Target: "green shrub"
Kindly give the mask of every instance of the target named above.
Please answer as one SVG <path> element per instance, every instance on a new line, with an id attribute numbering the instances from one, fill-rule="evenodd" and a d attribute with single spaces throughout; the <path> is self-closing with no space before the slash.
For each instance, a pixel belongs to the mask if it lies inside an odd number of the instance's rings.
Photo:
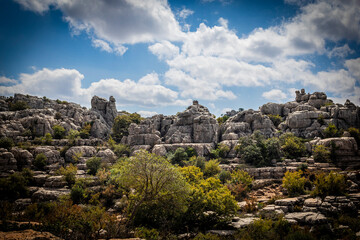
<path id="1" fill-rule="evenodd" d="M 231 173 L 229 171 L 223 170 L 219 173 L 218 179 L 219 177 L 219 179 L 222 183 L 222 184 L 226 183 L 226 182 L 231 180 Z"/>
<path id="2" fill-rule="evenodd" d="M 305 186 L 306 178 L 304 177 L 302 177 L 302 171 L 300 170 L 301 171 L 290 172 L 288 171 L 286 172 L 282 182 L 283 183 L 283 187 L 287 190 L 289 195 L 292 196 L 297 196 L 305 193 Z"/>
<path id="3" fill-rule="evenodd" d="M 356 141 L 358 146 L 360 146 L 360 130 L 356 128 L 352 127 L 348 129 L 348 131 L 353 138 L 354 136 L 354 138 Z"/>
<path id="4" fill-rule="evenodd" d="M 60 120 L 62 119 L 62 114 L 60 112 L 56 112 L 55 116 L 54 117 L 55 119 Z"/>
<path id="5" fill-rule="evenodd" d="M 117 157 L 129 156 L 131 154 L 131 150 L 129 146 L 124 144 L 114 144 L 112 150 L 113 148 L 113 150 Z"/>
<path id="6" fill-rule="evenodd" d="M 264 161 L 264 159 L 261 150 L 262 149 L 255 145 L 248 145 L 250 146 L 246 146 L 243 150 L 241 157 L 246 163 L 255 165 L 256 167 L 260 167 L 263 165 Z"/>
<path id="7" fill-rule="evenodd" d="M 323 130 L 323 134 L 325 138 L 328 138 L 339 137 L 343 134 L 343 130 L 338 130 L 336 126 L 334 125 L 335 124 L 329 123 L 327 127 Z"/>
<path id="8" fill-rule="evenodd" d="M 185 149 L 180 147 L 179 149 L 178 147 L 174 153 L 170 155 L 170 160 L 172 163 L 173 164 L 178 164 L 180 166 L 184 166 L 184 162 L 188 160 L 188 156 L 185 150 Z"/>
<path id="9" fill-rule="evenodd" d="M 220 161 L 212 159 L 214 160 L 209 160 L 209 161 L 205 163 L 204 174 L 205 177 L 211 177 L 217 175 L 221 170 L 219 164 L 219 162 Z"/>
<path id="10" fill-rule="evenodd" d="M 221 158 L 225 158 L 228 154 L 230 151 L 230 147 L 225 144 L 220 143 L 217 148 L 219 153 L 219 157 Z"/>
<path id="11" fill-rule="evenodd" d="M 41 143 L 45 145 L 51 145 L 52 141 L 52 135 L 50 133 L 46 133 L 44 137 L 41 138 Z"/>
<path id="12" fill-rule="evenodd" d="M 161 239 L 159 235 L 159 232 L 155 229 L 148 229 L 144 227 L 140 227 L 135 230 L 135 237 L 142 238 L 140 239 L 153 240 L 157 240 Z"/>
<path id="13" fill-rule="evenodd" d="M 282 150 L 285 156 L 285 157 L 290 158 L 292 159 L 301 157 L 306 155 L 306 149 L 305 145 L 300 138 L 299 138 L 295 136 L 291 133 L 286 133 L 281 136 L 280 139 L 281 150 Z"/>
<path id="14" fill-rule="evenodd" d="M 331 153 L 329 149 L 323 145 L 317 145 L 314 147 L 313 154 L 314 160 L 317 162 L 328 162 L 330 161 Z"/>
<path id="15" fill-rule="evenodd" d="M 34 160 L 34 163 L 33 163 L 35 167 L 39 170 L 44 170 L 44 168 L 47 164 L 47 158 L 44 153 L 40 153 L 37 155 L 36 156 Z"/>
<path id="16" fill-rule="evenodd" d="M 83 182 L 76 181 L 74 185 L 72 186 L 70 194 L 70 197 L 74 204 L 76 204 L 83 203 L 85 198 L 85 193 L 84 186 Z"/>
<path id="17" fill-rule="evenodd" d="M 224 116 L 218 117 L 217 120 L 218 124 L 220 125 L 227 121 L 229 118 L 229 116 L 225 115 Z"/>
<path id="18" fill-rule="evenodd" d="M 273 123 L 275 127 L 279 127 L 278 126 L 283 120 L 281 116 L 277 114 L 278 115 L 269 114 L 268 116 Z"/>
<path id="19" fill-rule="evenodd" d="M 252 186 L 252 182 L 254 181 L 254 178 L 249 175 L 248 173 L 243 170 L 236 170 L 231 173 L 231 180 L 228 184 L 227 186 L 237 201 L 241 201 L 245 199 L 250 191 Z"/>
<path id="20" fill-rule="evenodd" d="M 195 149 L 191 147 L 187 147 L 185 150 L 187 154 L 188 158 L 194 157 L 195 156 L 196 158 L 197 154 L 197 153 Z"/>
<path id="21" fill-rule="evenodd" d="M 249 173 L 243 170 L 236 170 L 231 173 L 231 183 L 237 184 L 240 183 L 244 184 L 246 186 L 250 187 L 254 180 L 254 178 L 248 174 Z"/>
<path id="22" fill-rule="evenodd" d="M 59 125 L 55 125 L 52 127 L 53 131 L 53 137 L 56 139 L 61 139 L 65 137 L 65 132 L 66 132 L 64 128 L 65 127 L 63 127 Z"/>
<path id="23" fill-rule="evenodd" d="M 88 169 L 89 174 L 93 175 L 97 175 L 96 174 L 101 165 L 101 158 L 99 157 L 93 157 L 89 159 L 86 162 L 86 166 Z"/>
<path id="24" fill-rule="evenodd" d="M 123 136 L 127 136 L 128 134 L 128 128 L 132 122 L 137 124 L 140 123 L 141 117 L 139 114 L 135 113 L 132 114 L 126 113 L 125 114 L 117 116 L 114 120 L 114 123 L 112 129 L 112 137 L 116 142 L 120 142 Z"/>
<path id="25" fill-rule="evenodd" d="M 65 177 L 65 181 L 67 182 L 69 186 L 71 186 L 75 183 L 77 170 L 77 167 L 72 164 L 69 164 L 66 168 L 62 167 L 58 170 L 57 169 L 57 174 L 63 175 Z"/>
<path id="26" fill-rule="evenodd" d="M 33 178 L 33 174 L 31 170 L 25 168 L 20 172 L 16 172 L 12 174 L 6 178 L 0 178 L 0 197 L 2 200 L 6 199 L 11 200 L 15 200 L 19 198 L 24 198 L 29 197 L 29 195 L 28 184 L 32 182 Z"/>
<path id="27" fill-rule="evenodd" d="M 81 138 L 84 139 L 88 139 L 90 135 L 91 127 L 91 123 L 85 123 L 83 127 L 82 128 L 79 133 Z"/>
<path id="28" fill-rule="evenodd" d="M 344 195 L 346 192 L 346 180 L 344 175 L 332 171 L 328 174 L 322 173 L 316 175 L 316 178 L 314 182 L 315 188 L 313 192 L 312 191 L 312 195 L 317 196 L 323 197 L 336 195 L 336 196 L 340 195 Z"/>
<path id="29" fill-rule="evenodd" d="M 21 101 L 18 101 L 14 103 L 13 102 L 9 103 L 9 110 L 12 111 L 16 111 L 28 109 L 29 107 L 27 103 L 28 102 L 23 101 L 19 100 Z"/>
<path id="30" fill-rule="evenodd" d="M 14 143 L 12 139 L 10 138 L 4 137 L 0 139 L 0 148 L 4 148 L 8 150 L 9 152 L 11 149 L 14 145 Z"/>
<path id="31" fill-rule="evenodd" d="M 195 166 L 201 169 L 202 172 L 205 168 L 205 158 L 203 157 L 192 156 L 189 160 L 185 162 L 185 166 Z"/>
<path id="32" fill-rule="evenodd" d="M 208 233 L 206 234 L 200 233 L 198 234 L 197 234 L 195 238 L 192 240 L 220 240 L 220 236 L 219 238 L 218 236 L 214 234 Z"/>

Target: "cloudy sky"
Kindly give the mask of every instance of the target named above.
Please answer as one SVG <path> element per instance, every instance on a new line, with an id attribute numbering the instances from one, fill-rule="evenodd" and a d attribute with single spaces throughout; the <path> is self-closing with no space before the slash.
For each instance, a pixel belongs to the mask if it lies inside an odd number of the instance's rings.
<path id="1" fill-rule="evenodd" d="M 341 103 L 348 99 L 360 105 L 360 0 L 282 0 L 180 0 L 33 0 L 0 0 L 0 95 L 9 96 L 17 92 L 76 102 L 88 107 L 93 94 L 109 99 L 110 94 L 116 98 L 118 110 L 136 111 L 145 116 L 157 113 L 172 114 L 181 111 L 196 99 L 218 116 L 228 109 L 249 108 L 255 109 L 267 102 L 286 102 L 294 99 L 294 90 L 304 88 L 308 92 L 325 91 L 331 99 Z"/>

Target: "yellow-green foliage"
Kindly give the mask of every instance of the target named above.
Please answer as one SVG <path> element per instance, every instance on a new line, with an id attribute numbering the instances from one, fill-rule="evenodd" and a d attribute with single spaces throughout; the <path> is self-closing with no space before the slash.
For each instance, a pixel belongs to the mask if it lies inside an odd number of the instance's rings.
<path id="1" fill-rule="evenodd" d="M 288 171 L 286 172 L 282 182 L 285 189 L 287 189 L 289 195 L 292 196 L 296 196 L 304 193 L 305 191 L 305 186 L 306 178 L 304 177 L 302 177 L 303 172 L 300 170 L 299 171 L 291 172 Z"/>
<path id="2" fill-rule="evenodd" d="M 329 162 L 330 160 L 331 153 L 329 149 L 323 145 L 317 145 L 314 147 L 313 154 L 314 160 L 317 162 Z"/>
<path id="3" fill-rule="evenodd" d="M 229 118 L 229 116 L 225 115 L 224 116 L 218 117 L 217 120 L 218 124 L 220 125 L 227 121 Z"/>
<path id="4" fill-rule="evenodd" d="M 96 174 L 100 167 L 101 163 L 101 158 L 99 157 L 93 157 L 89 159 L 86 162 L 86 166 L 88 169 L 89 174 L 93 175 L 97 175 Z"/>
<path id="5" fill-rule="evenodd" d="M 306 153 L 306 149 L 305 145 L 300 138 L 299 138 L 295 136 L 291 133 L 286 133 L 281 136 L 280 139 L 281 150 L 282 150 L 285 156 L 285 157 L 290 158 L 292 159 L 301 157 L 305 155 Z"/>
<path id="6" fill-rule="evenodd" d="M 29 197 L 28 194 L 28 185 L 33 179 L 33 175 L 32 171 L 27 168 L 25 168 L 20 172 L 16 172 L 10 175 L 6 178 L 0 178 L 0 196 L 1 200 L 7 199 L 11 200 L 15 200 L 19 198 L 24 198 Z"/>
<path id="7" fill-rule="evenodd" d="M 200 168 L 195 166 L 187 166 L 180 168 L 180 170 L 181 174 L 185 177 L 186 181 L 191 184 L 199 184 L 203 179 L 203 175 L 204 175 Z"/>
<path id="8" fill-rule="evenodd" d="M 144 227 L 140 227 L 135 230 L 135 237 L 142 238 L 140 239 L 152 240 L 156 240 L 161 239 L 159 235 L 159 232 L 155 229 L 149 229 Z"/>
<path id="9" fill-rule="evenodd" d="M 281 116 L 277 114 L 278 115 L 269 114 L 268 116 L 275 126 L 277 127 L 283 120 Z"/>
<path id="10" fill-rule="evenodd" d="M 197 234 L 195 238 L 192 240 L 220 240 L 220 236 L 219 238 L 218 236 L 214 234 L 208 233 L 206 234 L 200 233 L 198 234 Z"/>
<path id="11" fill-rule="evenodd" d="M 52 127 L 53 131 L 53 137 L 56 139 L 61 139 L 65 137 L 65 132 L 66 134 L 64 127 L 63 127 L 60 125 L 55 125 Z"/>
<path id="12" fill-rule="evenodd" d="M 325 138 L 340 137 L 342 135 L 343 131 L 344 130 L 338 130 L 336 126 L 334 125 L 335 124 L 329 123 L 327 127 L 323 130 L 323 134 Z"/>
<path id="13" fill-rule="evenodd" d="M 127 136 L 128 134 L 128 128 L 132 122 L 133 123 L 139 124 L 141 120 L 141 116 L 139 114 L 135 113 L 130 114 L 125 112 L 125 114 L 117 116 L 114 120 L 114 123 L 112 129 L 112 136 L 115 141 L 120 142 L 123 136 Z"/>
<path id="14" fill-rule="evenodd" d="M 207 177 L 211 177 L 217 175 L 221 170 L 219 165 L 219 161 L 215 159 L 211 160 L 209 160 L 209 161 L 205 163 L 204 175 Z"/>
<path id="15" fill-rule="evenodd" d="M 81 138 L 84 139 L 85 139 L 89 138 L 92 125 L 91 127 L 91 123 L 85 123 L 79 133 Z"/>
<path id="16" fill-rule="evenodd" d="M 162 221 L 168 220 L 174 213 L 180 213 L 185 210 L 185 205 L 189 190 L 188 185 L 178 169 L 164 158 L 155 154 L 151 154 L 145 151 L 141 151 L 133 157 L 126 159 L 111 170 L 112 174 L 111 178 L 115 182 L 123 189 L 127 192 L 129 203 L 127 210 L 128 222 L 131 223 L 154 225 L 165 224 Z M 153 217 L 158 214 L 158 218 Z"/>
<path id="17" fill-rule="evenodd" d="M 46 164 L 47 158 L 44 153 L 39 153 L 35 158 L 33 164 L 37 169 L 42 170 L 43 170 L 47 163 Z"/>
<path id="18" fill-rule="evenodd" d="M 254 180 L 254 178 L 248 174 L 249 173 L 243 170 L 236 170 L 231 173 L 231 183 L 235 184 L 239 184 L 240 183 L 245 185 L 249 187 L 252 183 Z"/>
<path id="19" fill-rule="evenodd" d="M 66 168 L 62 167 L 61 168 L 57 170 L 57 174 L 62 175 L 65 177 L 65 181 L 67 182 L 69 186 L 71 186 L 75 183 L 77 170 L 77 167 L 72 164 L 69 164 Z"/>
<path id="20" fill-rule="evenodd" d="M 315 188 L 313 192 L 312 191 L 312 195 L 319 196 L 323 197 L 333 195 L 343 195 L 345 194 L 346 186 L 346 181 L 345 176 L 339 173 L 331 171 L 329 174 L 321 173 L 316 175 L 316 178 L 314 182 Z"/>

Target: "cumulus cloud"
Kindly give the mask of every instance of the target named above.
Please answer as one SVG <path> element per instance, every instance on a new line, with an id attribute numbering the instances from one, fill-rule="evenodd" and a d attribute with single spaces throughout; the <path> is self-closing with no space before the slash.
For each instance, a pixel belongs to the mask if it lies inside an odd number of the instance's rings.
<path id="1" fill-rule="evenodd" d="M 178 98 L 178 93 L 161 85 L 156 73 L 149 74 L 140 79 L 138 82 L 128 79 L 122 81 L 115 79 L 102 79 L 96 82 L 92 82 L 88 88 L 82 88 L 81 81 L 85 78 L 81 73 L 74 69 L 63 69 L 65 68 L 51 70 L 46 68 L 30 74 L 20 74 L 19 83 L 11 86 L 0 86 L 0 95 L 4 95 L 8 96 L 17 93 L 21 93 L 47 97 L 55 99 L 63 99 L 80 103 L 84 105 L 88 105 L 92 96 L 95 95 L 106 97 L 111 95 L 115 97 L 119 106 L 126 106 L 133 105 L 147 107 L 176 105 L 177 106 L 187 106 L 191 100 Z"/>
<path id="2" fill-rule="evenodd" d="M 263 97 L 269 100 L 274 100 L 272 101 L 280 102 L 282 100 L 287 98 L 287 96 L 284 92 L 279 89 L 273 89 L 269 91 L 263 93 L 262 96 Z"/>
<path id="3" fill-rule="evenodd" d="M 0 78 L 0 84 L 15 84 L 18 82 L 14 79 L 12 79 L 2 76 Z"/>
<path id="4" fill-rule="evenodd" d="M 103 41 L 117 45 L 149 42 L 165 40 L 178 40 L 182 38 L 183 34 L 181 28 L 169 6 L 167 1 L 159 0 L 135 1 L 130 0 L 108 1 L 89 0 L 85 1 L 71 0 L 14 0 L 26 9 L 39 13 L 43 13 L 49 10 L 51 6 L 62 11 L 65 20 L 68 22 L 75 33 L 83 31 Z"/>
<path id="5" fill-rule="evenodd" d="M 161 60 L 165 60 L 172 59 L 177 56 L 179 55 L 179 48 L 173 44 L 168 41 L 163 41 L 150 46 L 149 45 L 149 50 Z"/>
<path id="6" fill-rule="evenodd" d="M 157 112 L 151 111 L 145 111 L 144 110 L 136 112 L 142 116 L 140 117 L 146 117 L 144 118 L 148 117 L 151 117 L 158 114 Z"/>
<path id="7" fill-rule="evenodd" d="M 350 54 L 354 53 L 355 51 L 351 49 L 348 45 L 349 44 L 345 44 L 345 45 L 339 47 L 335 47 L 328 52 L 327 54 L 329 58 L 336 57 L 344 58 L 348 56 Z"/>
<path id="8" fill-rule="evenodd" d="M 186 18 L 194 13 L 195 12 L 189 9 L 183 8 L 178 14 L 179 17 L 183 19 L 187 19 Z"/>
<path id="9" fill-rule="evenodd" d="M 108 43 L 102 40 L 98 39 L 93 39 L 92 41 L 92 45 L 96 48 L 100 48 L 102 50 L 110 53 L 114 51 L 113 50 Z"/>

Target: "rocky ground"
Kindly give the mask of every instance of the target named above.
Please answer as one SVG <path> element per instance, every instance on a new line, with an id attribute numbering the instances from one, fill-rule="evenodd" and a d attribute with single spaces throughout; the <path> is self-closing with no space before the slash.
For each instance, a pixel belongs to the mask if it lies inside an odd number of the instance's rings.
<path id="1" fill-rule="evenodd" d="M 295 101 L 283 104 L 267 103 L 257 111 L 251 109 L 235 113 L 224 123 L 220 125 L 208 109 L 196 101 L 184 111 L 172 116 L 157 115 L 143 120 L 138 124 L 133 123 L 129 126 L 128 135 L 122 138 L 121 143 L 129 145 L 134 153 L 141 149 L 164 156 L 180 147 L 193 147 L 198 155 L 208 157 L 211 151 L 220 143 L 227 145 L 230 149 L 226 157 L 229 163 L 220 166 L 224 169 L 233 169 L 243 165 L 235 150 L 239 137 L 248 136 L 257 131 L 268 137 L 279 136 L 284 133 L 291 132 L 297 136 L 312 139 L 306 143 L 309 156 L 298 159 L 286 159 L 280 162 L 274 162 L 272 167 L 256 168 L 250 167 L 245 169 L 255 180 L 248 198 L 256 200 L 256 210 L 247 214 L 244 209 L 250 203 L 245 201 L 237 203 L 242 209 L 230 224 L 236 229 L 245 227 L 260 217 L 271 217 L 282 215 L 291 223 L 303 225 L 329 225 L 329 219 L 335 214 L 349 212 L 358 217 L 360 208 L 360 152 L 355 139 L 346 133 L 342 137 L 321 139 L 323 131 L 330 122 L 342 129 L 360 126 L 360 108 L 348 101 L 343 105 L 332 103 L 324 93 L 307 94 L 303 91 L 297 91 Z M 10 149 L 0 148 L 0 176 L 5 177 L 26 167 L 34 170 L 34 181 L 30 187 L 30 197 L 17 199 L 14 204 L 19 212 L 32 203 L 56 200 L 70 192 L 64 177 L 56 174 L 56 170 L 71 163 L 76 163 L 78 169 L 76 175 L 77 179 L 88 176 L 86 162 L 93 157 L 100 157 L 103 164 L 111 165 L 116 162 L 117 157 L 107 144 L 115 118 L 122 113 L 117 112 L 114 98 L 110 97 L 109 101 L 95 96 L 92 100 L 90 110 L 76 104 L 17 94 L 12 98 L 0 97 L 0 137 L 13 139 L 16 145 Z M 348 194 L 344 196 L 328 196 L 323 199 L 304 195 L 289 199 L 281 185 L 285 171 L 295 171 L 306 163 L 308 171 L 338 171 L 347 176 Z M 48 133 L 54 134 L 53 126 L 60 125 L 68 132 L 72 129 L 81 131 L 87 123 L 92 123 L 88 139 L 55 139 L 39 144 L 34 138 L 43 137 Z M 311 152 L 315 145 L 329 146 L 334 143 L 337 159 L 336 164 L 315 162 Z M 32 230 L 27 230 L 22 232 L 0 233 L 0 239 L 59 239 L 49 233 L 38 233 Z M 35 157 L 41 153 L 46 156 L 46 166 L 40 171 L 34 167 Z M 29 108 L 10 112 L 9 103 L 25 102 Z M 270 117 L 277 114 L 282 120 L 276 127 Z M 213 232 L 222 235 L 232 234 L 230 230 Z M 97 177 L 93 177 L 92 189 L 97 187 Z"/>

